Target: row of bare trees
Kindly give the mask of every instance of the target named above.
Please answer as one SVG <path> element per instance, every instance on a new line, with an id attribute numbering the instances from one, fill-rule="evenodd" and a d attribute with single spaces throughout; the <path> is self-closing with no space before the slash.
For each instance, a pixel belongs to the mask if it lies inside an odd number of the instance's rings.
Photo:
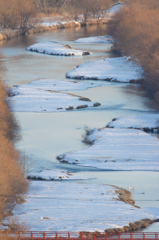
<path id="1" fill-rule="evenodd" d="M 98 18 L 102 16 L 102 13 L 106 13 L 106 10 L 117 0 L 6 0 L 0 0 L 0 25 L 1 29 L 20 30 L 21 35 L 25 35 L 30 29 L 34 27 L 39 20 L 36 16 L 38 12 L 48 14 L 61 15 L 66 14 L 72 16 L 77 20 L 79 14 L 82 14 L 85 21 L 91 16 L 94 18 Z"/>
<path id="2" fill-rule="evenodd" d="M 0 25 L 1 29 L 20 30 L 21 35 L 25 35 L 30 29 L 34 27 L 39 20 L 36 16 L 38 12 L 47 14 L 61 15 L 66 14 L 72 16 L 77 20 L 79 14 L 83 14 L 83 20 L 87 21 L 88 17 L 92 16 L 94 18 L 98 18 L 102 16 L 102 13 L 105 13 L 108 8 L 118 0 L 6 0 L 0 0 Z"/>
<path id="3" fill-rule="evenodd" d="M 21 164 L 19 161 L 20 157 L 17 151 L 14 146 L 14 144 L 19 138 L 19 127 L 14 116 L 10 111 L 10 109 L 6 100 L 7 94 L 6 89 L 3 85 L 2 81 L 0 81 L 0 110 L 1 108 L 0 115 L 0 170 L 0 221 L 7 213 L 7 212 L 11 210 L 17 200 L 17 195 L 18 195 L 26 191 L 27 187 L 27 183 L 22 169 Z"/>
<path id="4" fill-rule="evenodd" d="M 90 15 L 93 15 L 93 17 L 97 17 L 101 16 L 101 13 L 106 10 L 115 2 L 117 1 L 113 0 L 34 0 L 38 12 L 43 12 L 49 14 L 51 13 L 56 14 L 63 14 L 65 13 L 76 16 L 79 14 L 83 14 L 84 18 L 84 20 L 87 20 Z"/>
<path id="5" fill-rule="evenodd" d="M 147 91 L 150 97 L 155 100 L 154 102 L 159 108 L 159 0 L 125 0 L 126 3 L 122 10 L 117 13 L 109 24 L 109 34 L 113 35 L 115 39 L 115 47 L 120 50 L 124 51 L 125 55 L 130 55 L 135 57 L 133 58 L 138 60 L 136 61 L 143 67 L 144 71 L 144 78 L 143 85 Z"/>

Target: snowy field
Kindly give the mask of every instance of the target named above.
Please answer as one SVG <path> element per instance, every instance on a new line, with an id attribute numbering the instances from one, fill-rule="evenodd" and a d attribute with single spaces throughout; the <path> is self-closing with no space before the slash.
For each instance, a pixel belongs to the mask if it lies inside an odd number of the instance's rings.
<path id="1" fill-rule="evenodd" d="M 11 104 L 12 102 L 12 110 L 18 112 L 46 112 L 63 111 L 89 107 L 94 105 L 95 103 L 91 102 L 91 99 L 85 98 L 67 93 L 57 91 L 78 90 L 82 90 L 86 89 L 90 87 L 100 86 L 100 84 L 91 83 L 91 84 L 83 82 L 79 83 L 75 81 L 65 81 L 45 79 L 37 80 L 30 83 L 16 86 L 17 87 L 12 88 L 12 93 L 10 99 Z"/>
<path id="2" fill-rule="evenodd" d="M 89 52 L 80 50 L 72 50 L 70 46 L 61 44 L 56 42 L 53 42 L 49 41 L 51 42 L 46 42 L 36 43 L 26 48 L 27 51 L 31 51 L 44 54 L 53 55 L 68 56 L 72 56 L 76 55 L 78 56 L 87 55 L 91 54 Z"/>
<path id="3" fill-rule="evenodd" d="M 28 179 L 41 180 L 49 180 L 47 181 L 54 180 L 83 180 L 90 179 L 90 178 L 83 176 L 76 175 L 76 173 L 72 173 L 67 171 L 61 170 L 57 170 L 45 169 L 47 170 L 43 170 L 37 173 L 34 173 L 27 176 Z"/>
<path id="4" fill-rule="evenodd" d="M 71 181 L 67 182 L 63 181 L 31 181 L 29 191 L 25 197 L 26 202 L 15 207 L 13 211 L 14 217 L 17 217 L 20 223 L 28 226 L 30 230 L 34 230 L 38 231 L 41 230 L 46 231 L 50 230 L 57 231 L 103 231 L 107 228 L 121 227 L 127 225 L 132 222 L 146 218 L 152 219 L 154 217 L 145 208 L 141 209 L 137 208 L 132 205 L 117 200 L 118 196 L 116 192 L 117 188 L 107 185 L 87 184 L 83 182 L 79 183 Z"/>
<path id="5" fill-rule="evenodd" d="M 119 57 L 117 58 L 105 58 L 98 60 L 94 61 L 90 61 L 82 65 L 77 66 L 74 70 L 68 72 L 66 75 L 67 78 L 82 79 L 103 80 L 121 82 L 129 82 L 132 80 L 137 81 L 135 80 L 141 79 L 142 68 L 141 67 L 136 65 L 131 61 L 128 60 L 123 57 Z"/>
<path id="6" fill-rule="evenodd" d="M 74 43 L 110 43 L 112 41 L 112 37 L 108 35 L 104 35 L 106 36 L 96 36 L 92 37 L 80 38 L 74 41 Z"/>
<path id="7" fill-rule="evenodd" d="M 58 156 L 58 160 L 62 162 L 65 161 L 71 164 L 76 164 L 82 166 L 95 168 L 105 170 L 118 170 L 149 171 L 159 171 L 159 142 L 158 138 L 156 138 L 144 132 L 139 130 L 129 129 L 121 129 L 104 128 L 100 129 L 92 129 L 87 137 L 87 141 L 93 142 L 93 145 L 85 149 L 74 151 L 62 154 Z"/>
<path id="8" fill-rule="evenodd" d="M 143 129 L 150 129 L 151 131 L 158 132 L 159 130 L 159 114 L 143 114 L 145 115 L 129 116 L 114 119 L 114 121 L 110 122 L 107 126 L 107 127 L 120 128 L 126 128 Z"/>

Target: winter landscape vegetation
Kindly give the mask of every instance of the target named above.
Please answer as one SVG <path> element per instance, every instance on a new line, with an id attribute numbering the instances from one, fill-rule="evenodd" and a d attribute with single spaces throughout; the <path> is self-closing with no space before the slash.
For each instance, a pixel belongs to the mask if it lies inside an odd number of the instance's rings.
<path id="1" fill-rule="evenodd" d="M 158 203 L 159 195 L 158 187 L 159 179 L 159 137 L 159 82 L 159 43 L 158 45 L 159 0 L 124 0 L 120 2 L 116 0 L 48 0 L 0 0 L 0 41 L 1 61 L 0 75 L 1 79 L 0 86 L 1 123 L 0 128 L 1 145 L 0 160 L 1 169 L 0 180 L 0 229 L 6 232 L 10 230 L 59 231 L 94 232 L 101 232 L 158 231 L 159 207 Z"/>

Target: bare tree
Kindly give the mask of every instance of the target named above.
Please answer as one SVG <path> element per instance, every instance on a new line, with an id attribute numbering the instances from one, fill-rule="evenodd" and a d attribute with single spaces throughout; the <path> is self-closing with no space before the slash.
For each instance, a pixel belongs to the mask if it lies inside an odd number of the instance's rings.
<path id="1" fill-rule="evenodd" d="M 66 10 L 66 12 L 68 12 L 76 17 L 77 14 L 83 14 L 83 17 L 84 21 L 87 21 L 90 16 L 95 17 L 93 18 L 98 18 L 102 15 L 103 11 L 105 11 L 112 5 L 113 1 L 113 0 L 78 0 L 67 0 L 67 1 L 63 8 L 67 9 Z"/>
<path id="2" fill-rule="evenodd" d="M 6 28 L 15 29 L 18 23 L 18 10 L 16 6 L 16 2 L 15 0 L 11 0 L 5 1 L 6 0 L 1 0 L 0 3 L 0 21 L 1 27 L 5 29 Z"/>
<path id="3" fill-rule="evenodd" d="M 19 28 L 21 32 L 22 35 L 25 35 L 27 31 L 33 27 L 34 27 L 36 20 L 35 21 L 36 11 L 35 6 L 32 0 L 26 0 L 28 1 L 22 0 L 17 0 L 17 4 L 19 19 Z"/>
<path id="4" fill-rule="evenodd" d="M 24 36 L 28 30 L 34 26 L 35 22 L 36 10 L 33 0 L 26 0 L 28 1 L 22 0 L 10 0 L 4 1 L 6 0 L 1 0 L 0 3 L 0 24 L 2 28 L 19 29 L 20 29 L 21 32 Z"/>

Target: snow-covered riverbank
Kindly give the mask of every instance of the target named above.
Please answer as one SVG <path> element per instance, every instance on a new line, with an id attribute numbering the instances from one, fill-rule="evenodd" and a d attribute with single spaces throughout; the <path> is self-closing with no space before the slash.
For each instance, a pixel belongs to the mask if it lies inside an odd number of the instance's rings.
<path id="1" fill-rule="evenodd" d="M 65 45 L 55 42 L 43 42 L 41 43 L 36 43 L 26 48 L 28 49 L 25 50 L 44 54 L 53 55 L 68 56 L 72 56 L 76 55 L 78 56 L 87 55 L 91 54 L 88 51 L 74 50 L 70 47 L 72 46 Z"/>
<path id="2" fill-rule="evenodd" d="M 84 166 L 91 167 L 104 170 L 123 170 L 146 171 L 159 171 L 159 163 L 158 165 L 159 155 L 158 151 L 159 145 L 159 140 L 156 138 L 139 130 L 129 129 L 118 129 L 105 128 L 101 129 L 93 129 L 89 131 L 86 141 L 93 143 L 93 145 L 86 149 L 79 150 L 70 152 L 71 153 L 65 153 L 58 156 L 57 159 L 61 162 L 76 164 L 80 166 Z"/>
<path id="3" fill-rule="evenodd" d="M 104 58 L 100 60 L 95 61 L 91 61 L 84 64 L 76 67 L 74 70 L 68 72 L 66 75 L 67 78 L 93 80 L 102 80 L 118 82 L 136 82 L 141 79 L 142 69 L 141 67 L 128 60 L 123 57 L 120 57 L 116 58 Z"/>

